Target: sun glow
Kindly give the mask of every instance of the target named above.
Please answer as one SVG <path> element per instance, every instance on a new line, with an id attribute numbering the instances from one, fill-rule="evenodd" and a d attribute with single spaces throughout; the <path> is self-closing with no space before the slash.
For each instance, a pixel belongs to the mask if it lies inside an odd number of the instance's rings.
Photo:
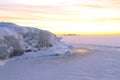
<path id="1" fill-rule="evenodd" d="M 98 35 L 102 34 L 100 35 L 106 35 L 104 34 L 109 35 L 113 35 L 120 34 L 120 25 L 119 27 L 120 23 L 110 22 L 112 23 L 107 22 L 109 23 L 103 22 L 48 22 L 45 26 L 44 24 L 42 21 L 40 24 L 43 26 L 44 26 L 44 27 L 39 27 L 39 26 L 36 28 L 43 28 L 43 29 L 51 31 L 57 34 L 74 34 L 72 33 L 83 35 Z M 51 26 L 51 27 L 49 26 L 50 24 Z M 43 25 L 41 24 L 43 23 Z"/>
<path id="2" fill-rule="evenodd" d="M 119 1 L 115 0 L 106 0 L 102 1 L 98 0 L 5 0 L 4 2 L 0 3 L 0 21 L 7 22 L 12 22 L 21 25 L 25 26 L 29 26 L 38 28 L 48 30 L 54 33 L 59 34 L 71 34 L 90 35 L 120 35 L 120 5 Z M 14 1 L 14 5 L 13 3 Z"/>

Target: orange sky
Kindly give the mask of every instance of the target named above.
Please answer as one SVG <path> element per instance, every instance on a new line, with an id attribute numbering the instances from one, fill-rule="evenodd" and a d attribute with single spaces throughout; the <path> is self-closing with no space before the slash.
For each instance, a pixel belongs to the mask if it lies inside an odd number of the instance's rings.
<path id="1" fill-rule="evenodd" d="M 0 21 L 8 22 L 12 22 L 20 25 L 29 26 L 35 27 L 51 31 L 51 32 L 59 34 L 72 34 L 91 35 L 102 35 L 113 34 L 120 35 L 120 0 L 0 0 Z"/>

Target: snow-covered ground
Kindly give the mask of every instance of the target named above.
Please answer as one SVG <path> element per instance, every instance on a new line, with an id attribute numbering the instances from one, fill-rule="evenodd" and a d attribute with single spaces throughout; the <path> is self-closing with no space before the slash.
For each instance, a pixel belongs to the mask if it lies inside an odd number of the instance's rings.
<path id="1" fill-rule="evenodd" d="M 58 48 L 44 49 L 40 52 L 44 54 L 43 55 L 41 54 L 41 55 L 37 53 L 31 53 L 27 54 L 27 53 L 21 56 L 16 57 L 3 61 L 0 62 L 0 80 L 120 80 L 120 44 L 120 40 L 119 36 L 115 38 L 116 37 L 110 36 L 108 38 L 106 37 L 97 37 L 97 39 L 89 37 L 83 38 L 85 37 L 81 37 L 77 36 L 75 37 L 63 37 L 63 41 L 70 42 L 72 43 L 73 47 L 73 51 L 77 52 L 76 53 L 76 54 L 68 56 L 68 55 L 59 56 L 55 55 L 52 55 L 47 57 L 44 53 L 49 54 L 55 53 L 57 52 L 62 53 L 66 52 L 64 48 L 62 49 Z M 108 39 L 113 39 L 111 40 Z"/>

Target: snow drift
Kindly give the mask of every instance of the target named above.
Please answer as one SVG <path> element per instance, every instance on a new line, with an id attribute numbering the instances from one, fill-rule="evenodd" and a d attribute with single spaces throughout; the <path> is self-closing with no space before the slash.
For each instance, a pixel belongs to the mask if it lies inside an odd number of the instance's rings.
<path id="1" fill-rule="evenodd" d="M 0 22 L 0 59 L 3 59 L 15 56 L 17 56 L 21 55 L 26 52 L 30 52 L 34 51 L 35 52 L 39 51 L 44 47 L 48 48 L 52 47 L 52 49 L 58 49 L 63 48 L 68 50 L 69 49 L 69 46 L 66 44 L 62 42 L 60 42 L 60 39 L 55 35 L 48 31 L 34 28 L 30 28 L 16 25 L 16 24 L 4 22 Z M 70 51 L 66 51 L 68 52 Z"/>

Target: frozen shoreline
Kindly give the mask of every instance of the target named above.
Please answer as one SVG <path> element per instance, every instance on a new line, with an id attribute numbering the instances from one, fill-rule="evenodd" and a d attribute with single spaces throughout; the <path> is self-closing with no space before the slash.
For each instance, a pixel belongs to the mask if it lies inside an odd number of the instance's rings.
<path id="1" fill-rule="evenodd" d="M 48 31 L 35 28 L 33 28 L 22 26 L 17 25 L 13 23 L 5 22 L 0 22 L 0 59 L 4 59 L 11 58 L 11 57 L 23 55 L 25 53 L 40 53 L 37 55 L 39 55 L 43 54 L 44 56 L 59 55 L 69 54 L 70 53 L 71 55 L 70 47 L 69 45 L 65 43 L 60 41 L 61 38 L 58 37 L 54 34 Z M 32 56 L 36 55 L 34 54 L 30 55 Z M 28 55 L 29 57 L 29 54 Z"/>
<path id="2" fill-rule="evenodd" d="M 29 54 L 27 53 L 20 56 L 9 59 L 4 62 L 0 63 L 0 78 L 3 80 L 119 80 L 120 78 L 120 50 L 119 46 L 117 46 L 113 47 L 113 45 L 107 46 L 109 45 L 104 44 L 104 42 L 97 40 L 99 44 L 94 44 L 93 45 L 94 41 L 89 44 L 84 44 L 85 40 L 81 45 L 81 42 L 78 41 L 81 39 L 75 38 L 77 39 L 73 38 L 74 40 L 78 40 L 77 43 L 79 44 L 73 43 L 71 42 L 73 46 L 73 54 L 74 52 L 76 53 L 75 55 L 69 54 L 65 54 L 63 53 L 68 51 L 68 46 L 67 48 L 62 45 L 68 45 L 66 44 L 59 44 L 59 46 L 58 47 L 56 43 L 56 47 L 50 48 L 49 49 L 45 48 L 41 49 L 41 54 L 32 52 Z M 72 40 L 73 39 L 66 37 L 69 39 L 65 40 L 67 39 L 62 38 L 67 42 L 67 40 Z M 58 53 L 61 55 L 56 55 L 56 53 Z M 119 42 L 119 36 L 117 41 Z M 117 43 L 113 41 L 112 43 Z M 89 41 L 89 40 L 90 39 L 86 40 Z M 108 44 L 110 42 L 106 43 Z"/>
<path id="3" fill-rule="evenodd" d="M 0 67 L 0 78 L 3 80 L 41 80 L 39 79 L 46 80 L 119 80 L 120 78 L 120 57 L 119 59 L 120 53 L 119 55 L 120 51 L 118 48 L 111 48 L 107 47 L 105 48 L 98 46 L 88 45 L 90 46 L 80 46 L 80 50 L 77 46 L 77 49 L 75 48 L 76 51 L 82 53 L 80 54 L 78 53 L 72 56 L 64 57 L 66 56 L 61 57 L 55 56 L 39 58 L 39 57 L 31 59 L 26 58 L 24 61 L 24 59 L 18 60 L 14 60 L 8 61 L 5 65 L 1 66 Z"/>

